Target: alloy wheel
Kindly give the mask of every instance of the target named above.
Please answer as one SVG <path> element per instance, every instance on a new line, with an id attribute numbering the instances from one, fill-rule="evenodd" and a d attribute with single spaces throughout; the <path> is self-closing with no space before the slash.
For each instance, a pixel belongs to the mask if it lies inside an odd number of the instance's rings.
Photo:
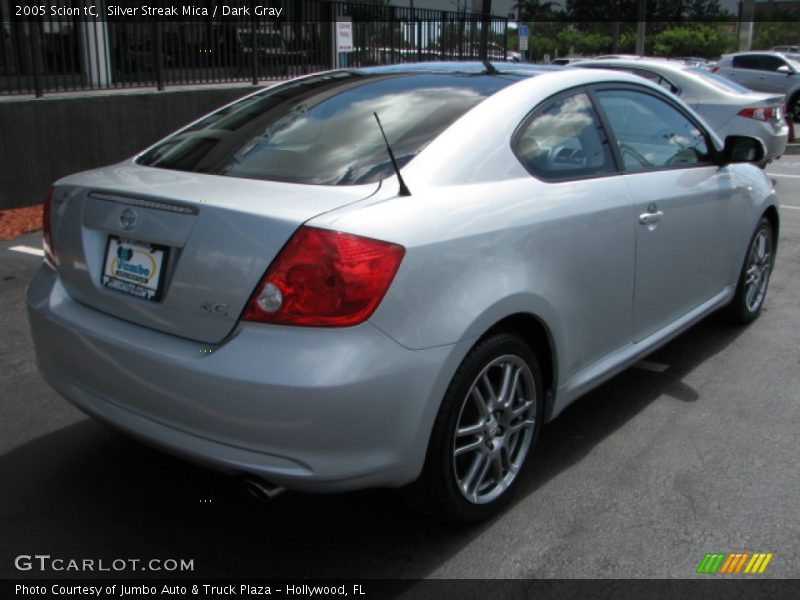
<path id="1" fill-rule="evenodd" d="M 768 230 L 762 228 L 753 240 L 750 250 L 745 275 L 745 304 L 748 311 L 753 312 L 757 311 L 763 302 L 766 293 L 772 262 L 772 242 Z"/>
<path id="2" fill-rule="evenodd" d="M 453 448 L 454 473 L 458 489 L 469 502 L 476 504 L 486 504 L 499 497 L 514 481 L 524 461 L 532 440 L 536 423 L 537 398 L 534 377 L 528 364 L 519 356 L 507 354 L 494 359 L 482 370 L 471 386 L 463 401 L 456 425 Z"/>

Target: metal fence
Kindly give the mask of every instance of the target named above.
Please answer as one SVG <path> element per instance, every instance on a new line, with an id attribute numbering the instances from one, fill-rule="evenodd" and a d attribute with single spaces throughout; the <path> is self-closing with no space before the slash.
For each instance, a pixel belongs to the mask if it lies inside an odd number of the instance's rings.
<path id="1" fill-rule="evenodd" d="M 341 66 L 355 67 L 402 62 L 479 59 L 485 44 L 485 57 L 494 60 L 506 60 L 507 20 L 496 16 L 484 21 L 482 15 L 474 13 L 430 10 L 323 0 L 285 0 L 270 4 L 285 9 L 281 21 L 213 19 L 190 19 L 169 21 L 89 20 L 79 17 L 22 17 L 14 15 L 11 0 L 0 0 L 0 95 L 24 94 L 137 87 L 158 87 L 191 84 L 258 81 L 282 79 Z M 353 50 L 343 55 L 336 52 L 334 27 L 337 20 L 352 21 Z"/>

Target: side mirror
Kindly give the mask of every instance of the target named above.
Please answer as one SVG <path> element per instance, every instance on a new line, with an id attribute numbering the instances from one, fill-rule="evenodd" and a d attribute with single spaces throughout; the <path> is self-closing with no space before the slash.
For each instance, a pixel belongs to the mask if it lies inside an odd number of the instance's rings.
<path id="1" fill-rule="evenodd" d="M 793 74 L 793 70 L 787 65 L 782 65 L 777 68 L 777 72 L 789 75 Z"/>
<path id="2" fill-rule="evenodd" d="M 723 151 L 722 152 L 722 165 L 726 165 L 731 163 L 756 162 L 762 161 L 766 153 L 763 142 L 756 138 L 745 136 L 734 136 L 726 137 Z"/>

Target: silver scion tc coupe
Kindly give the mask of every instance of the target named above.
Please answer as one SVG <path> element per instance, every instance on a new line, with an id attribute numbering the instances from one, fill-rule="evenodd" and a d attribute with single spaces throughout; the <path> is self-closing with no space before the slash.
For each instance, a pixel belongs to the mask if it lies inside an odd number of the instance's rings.
<path id="1" fill-rule="evenodd" d="M 65 177 L 53 185 L 45 205 L 46 262 L 29 287 L 27 299 L 39 368 L 52 387 L 84 411 L 152 444 L 270 485 L 322 493 L 376 486 L 402 487 L 416 503 L 449 520 L 482 519 L 506 503 L 544 423 L 556 417 L 569 403 L 717 309 L 725 307 L 736 321 L 751 322 L 761 311 L 775 257 L 779 218 L 774 190 L 756 163 L 763 158 L 763 143 L 747 136 L 719 140 L 690 108 L 655 84 L 626 73 L 597 70 L 540 71 L 489 63 L 416 65 L 339 71 L 309 76 L 258 92 L 195 122 L 124 163 Z"/>

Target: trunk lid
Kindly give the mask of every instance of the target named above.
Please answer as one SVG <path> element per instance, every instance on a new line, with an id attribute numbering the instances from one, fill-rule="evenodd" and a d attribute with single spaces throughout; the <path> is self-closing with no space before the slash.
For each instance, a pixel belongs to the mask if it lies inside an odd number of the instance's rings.
<path id="1" fill-rule="evenodd" d="M 71 176 L 56 182 L 52 208 L 53 242 L 58 260 L 58 273 L 65 289 L 77 301 L 114 316 L 153 329 L 205 343 L 218 343 L 231 332 L 252 292 L 275 256 L 299 226 L 314 216 L 371 196 L 379 187 L 379 183 L 356 186 L 323 186 L 252 180 L 149 168 L 129 162 Z M 152 295 L 153 300 L 131 294 Z"/>

